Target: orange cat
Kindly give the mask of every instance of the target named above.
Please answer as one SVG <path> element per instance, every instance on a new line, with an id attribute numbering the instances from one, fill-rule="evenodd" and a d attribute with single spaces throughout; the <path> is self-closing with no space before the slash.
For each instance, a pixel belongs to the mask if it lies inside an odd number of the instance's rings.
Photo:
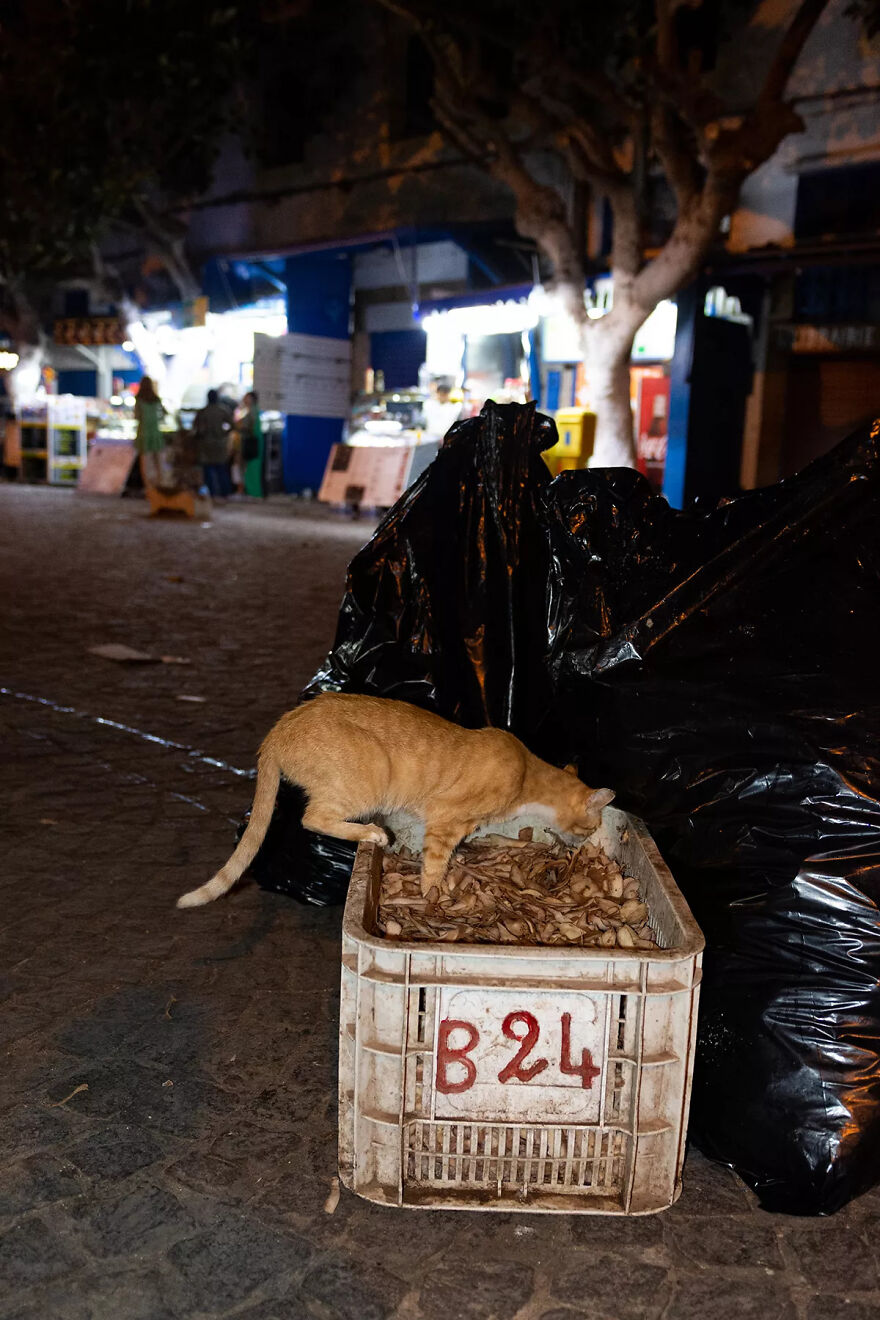
<path id="1" fill-rule="evenodd" d="M 302 825 L 337 838 L 387 844 L 387 833 L 375 824 L 354 822 L 383 812 L 404 811 L 425 821 L 421 885 L 425 894 L 442 880 L 456 844 L 480 825 L 507 820 L 519 814 L 537 815 L 564 832 L 585 837 L 599 827 L 601 808 L 615 797 L 610 789 L 591 790 L 578 780 L 574 766 L 561 770 L 537 758 L 513 734 L 494 728 L 467 730 L 405 702 L 350 694 L 326 693 L 282 716 L 261 745 L 251 819 L 231 858 L 210 881 L 178 899 L 179 908 L 203 905 L 229 891 L 249 866 L 264 839 L 273 812 L 281 775 L 304 789 L 308 800 Z"/>

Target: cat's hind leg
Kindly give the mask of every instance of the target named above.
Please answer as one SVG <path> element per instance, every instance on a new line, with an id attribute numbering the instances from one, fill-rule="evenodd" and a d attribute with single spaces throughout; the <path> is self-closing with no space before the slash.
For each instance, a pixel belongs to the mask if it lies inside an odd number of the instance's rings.
<path id="1" fill-rule="evenodd" d="M 371 842 L 384 846 L 389 842 L 387 833 L 379 826 L 348 821 L 343 818 L 340 810 L 309 804 L 303 816 L 302 822 L 304 827 L 309 830 L 326 834 L 336 838 L 359 842 Z"/>

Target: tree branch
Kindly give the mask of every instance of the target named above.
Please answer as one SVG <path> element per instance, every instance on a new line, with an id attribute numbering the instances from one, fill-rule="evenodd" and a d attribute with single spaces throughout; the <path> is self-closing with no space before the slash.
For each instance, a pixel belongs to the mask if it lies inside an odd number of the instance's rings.
<path id="1" fill-rule="evenodd" d="M 567 311 L 578 324 L 583 324 L 586 315 L 584 297 L 585 274 L 579 248 L 569 222 L 564 200 L 557 190 L 536 180 L 525 166 L 516 147 L 499 124 L 475 112 L 474 121 L 479 138 L 470 138 L 472 143 L 479 141 L 483 144 L 483 161 L 486 147 L 495 154 L 487 162 L 490 173 L 509 188 L 515 198 L 515 223 L 517 231 L 522 237 L 534 240 L 550 262 L 554 273 L 554 279 Z"/>
<path id="2" fill-rule="evenodd" d="M 479 142 L 454 116 L 447 108 L 438 96 L 431 100 L 431 107 L 445 137 L 473 163 L 482 167 L 486 166 L 487 158 L 485 144 Z"/>
<path id="3" fill-rule="evenodd" d="M 515 224 L 520 235 L 534 240 L 551 262 L 556 281 L 567 308 L 577 323 L 583 323 L 585 316 L 583 263 L 569 223 L 563 198 L 555 189 L 539 182 L 529 172 L 512 140 L 501 124 L 486 114 L 476 102 L 471 92 L 473 80 L 469 72 L 467 53 L 455 37 L 425 26 L 409 7 L 394 0 L 378 0 L 400 16 L 407 16 L 425 41 L 434 61 L 437 78 L 434 110 L 443 132 L 452 143 L 511 190 L 515 200 Z"/>
<path id="4" fill-rule="evenodd" d="M 143 222 L 143 229 L 164 264 L 169 276 L 176 286 L 182 300 L 186 301 L 197 297 L 200 291 L 200 285 L 194 274 L 185 250 L 185 230 L 178 223 L 174 231 L 159 216 L 146 200 L 134 195 L 130 201 Z"/>
<path id="5" fill-rule="evenodd" d="M 702 174 L 698 157 L 696 139 L 692 145 L 688 141 L 684 125 L 669 104 L 660 102 L 653 111 L 651 118 L 652 144 L 665 175 L 675 195 L 679 211 L 686 209 L 699 193 L 702 183 Z"/>
<path id="6" fill-rule="evenodd" d="M 35 352 L 42 354 L 47 338 L 43 329 L 42 320 L 21 278 L 7 273 L 0 281 L 0 328 L 7 334 L 22 358 Z"/>
<path id="7" fill-rule="evenodd" d="M 609 188 L 626 183 L 628 177 L 618 167 L 608 143 L 601 136 L 591 124 L 581 118 L 571 118 L 562 130 L 562 140 L 572 144 L 578 153 L 585 173 L 604 188 Z"/>
<path id="8" fill-rule="evenodd" d="M 704 128 L 703 143 L 707 173 L 701 188 L 694 191 L 691 180 L 679 171 L 691 167 L 675 141 L 670 139 L 669 107 L 657 112 L 655 144 L 668 178 L 675 190 L 680 210 L 672 233 L 661 252 L 638 274 L 631 291 L 638 304 L 648 310 L 680 288 L 698 272 L 722 219 L 735 206 L 741 183 L 752 171 L 769 158 L 789 133 L 803 128 L 803 123 L 792 107 L 781 99 L 795 63 L 829 0 L 803 0 L 781 42 L 753 111 L 733 125 L 709 124 Z M 658 0 L 659 11 L 665 0 Z"/>
<path id="9" fill-rule="evenodd" d="M 729 183 L 738 180 L 737 186 L 751 172 L 770 157 L 787 134 L 804 130 L 803 121 L 791 105 L 782 99 L 799 55 L 830 0 L 802 0 L 800 7 L 782 39 L 753 109 L 730 128 L 721 123 L 707 124 L 704 131 L 705 154 L 710 173 L 725 176 Z"/>
<path id="10" fill-rule="evenodd" d="M 696 204 L 679 214 L 671 235 L 659 253 L 639 273 L 632 284 L 632 300 L 646 316 L 662 300 L 669 297 L 696 276 L 718 231 L 721 220 L 735 204 L 738 186 L 709 177 Z"/>
<path id="11" fill-rule="evenodd" d="M 539 38 L 533 45 L 530 52 L 530 65 L 535 72 L 545 79 L 551 78 L 555 87 L 565 86 L 575 89 L 593 105 L 599 104 L 611 111 L 617 123 L 624 126 L 629 124 L 632 116 L 639 108 L 637 102 L 628 98 L 624 90 L 616 86 L 608 76 L 593 62 L 588 68 L 567 59 L 562 52 L 558 43 Z"/>
<path id="12" fill-rule="evenodd" d="M 417 12 L 409 5 L 401 3 L 396 0 L 374 0 L 378 5 L 404 20 L 420 32 L 424 29 L 423 21 Z"/>
<path id="13" fill-rule="evenodd" d="M 641 267 L 643 258 L 642 228 L 636 194 L 633 185 L 617 187 L 608 196 L 613 218 L 613 230 L 610 263 L 617 288 L 628 286 L 637 275 Z"/>
<path id="14" fill-rule="evenodd" d="M 781 43 L 766 78 L 757 103 L 758 108 L 777 101 L 784 95 L 788 81 L 806 42 L 830 0 L 803 0 Z"/>
<path id="15" fill-rule="evenodd" d="M 674 4 L 669 0 L 655 0 L 655 13 L 657 32 L 657 61 L 660 69 L 668 76 L 678 77 L 681 71 L 678 54 L 678 47 L 674 24 Z"/>

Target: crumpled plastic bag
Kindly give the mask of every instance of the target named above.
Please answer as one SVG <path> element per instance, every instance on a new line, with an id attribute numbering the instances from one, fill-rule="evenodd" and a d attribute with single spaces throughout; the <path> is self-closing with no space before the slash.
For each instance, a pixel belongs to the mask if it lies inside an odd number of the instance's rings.
<path id="1" fill-rule="evenodd" d="M 576 758 L 584 781 L 617 789 L 617 805 L 645 818 L 707 937 L 690 1134 L 706 1153 L 735 1167 L 769 1209 L 805 1214 L 832 1212 L 880 1179 L 880 683 L 880 425 L 854 435 L 825 457 L 778 485 L 686 511 L 673 510 L 632 470 L 588 470 L 551 480 L 539 452 L 555 441 L 555 427 L 530 406 L 487 404 L 480 417 L 456 424 L 434 463 L 392 511 L 351 565 L 334 648 L 303 696 L 334 688 L 406 699 L 470 726 L 488 723 L 510 728 L 537 753 L 560 764 Z M 277 849 L 286 814 L 280 808 L 258 864 L 286 877 L 286 890 L 315 902 L 342 901 L 354 850 L 333 840 L 338 856 L 317 858 L 325 842 L 300 830 L 299 852 L 311 850 L 311 869 Z"/>

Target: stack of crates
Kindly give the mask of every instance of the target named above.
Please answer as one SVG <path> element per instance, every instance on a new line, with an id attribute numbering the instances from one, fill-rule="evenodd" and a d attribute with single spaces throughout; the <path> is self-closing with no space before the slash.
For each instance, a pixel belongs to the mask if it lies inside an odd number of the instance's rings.
<path id="1" fill-rule="evenodd" d="M 339 1088 L 341 1177 L 346 1186 L 370 1200 L 399 1206 L 627 1214 L 651 1213 L 667 1207 L 680 1195 L 704 938 L 642 822 L 608 807 L 596 841 L 640 887 L 659 950 L 432 943 L 384 938 L 376 924 L 383 849 L 369 843 L 359 846 L 343 921 Z M 520 822 L 492 829 L 515 838 Z"/>

